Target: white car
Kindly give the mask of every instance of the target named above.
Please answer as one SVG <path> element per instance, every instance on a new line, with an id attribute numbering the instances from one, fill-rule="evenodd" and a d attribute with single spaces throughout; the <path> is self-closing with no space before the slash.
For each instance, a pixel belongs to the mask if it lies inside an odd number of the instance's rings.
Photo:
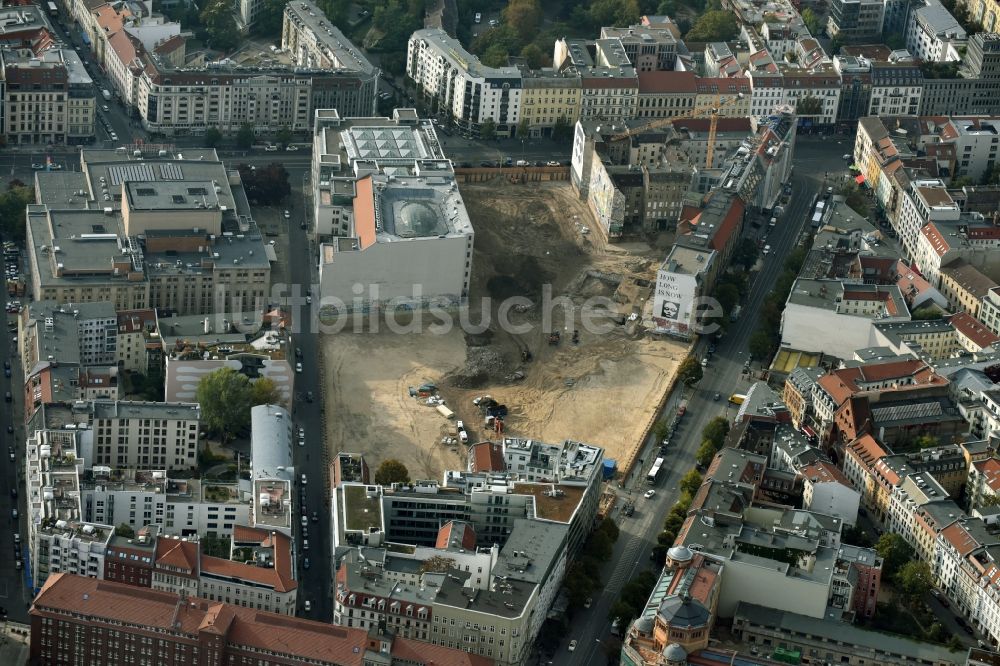
<path id="1" fill-rule="evenodd" d="M 308 550 L 309 548 L 309 544 L 308 539 L 304 539 L 303 542 L 303 550 Z"/>
<path id="2" fill-rule="evenodd" d="M 302 485 L 306 485 L 307 483 L 307 477 L 305 473 L 301 474 L 301 483 Z"/>
<path id="3" fill-rule="evenodd" d="M 568 646 L 568 651 L 572 652 L 576 650 L 577 644 L 577 640 L 573 639 L 575 640 L 571 640 Z"/>
<path id="4" fill-rule="evenodd" d="M 304 608 L 305 612 L 310 612 L 311 610 L 311 604 L 310 600 L 305 600 L 304 604 Z"/>
<path id="5" fill-rule="evenodd" d="M 771 250 L 771 246 L 769 245 L 765 245 L 762 251 L 762 254 L 766 256 L 767 255 L 769 254 Z"/>
<path id="6" fill-rule="evenodd" d="M 283 213 L 283 217 L 286 219 L 290 219 L 290 211 L 288 210 L 284 210 Z"/>
<path id="7" fill-rule="evenodd" d="M 273 144 L 270 144 L 265 146 L 264 151 L 267 152 L 274 152 L 278 151 L 278 146 Z"/>
<path id="8" fill-rule="evenodd" d="M 850 154 L 846 154 L 842 155 L 842 157 L 845 161 L 849 161 L 852 159 L 852 155 Z"/>
<path id="9" fill-rule="evenodd" d="M 468 442 L 468 434 L 464 426 L 464 422 L 460 420 L 456 422 L 456 428 L 458 436 L 460 440 L 463 444 Z"/>
<path id="10" fill-rule="evenodd" d="M 295 369 L 296 373 L 300 373 L 303 371 L 302 364 L 300 363 L 296 363 L 296 365 Z"/>
<path id="11" fill-rule="evenodd" d="M 645 492 L 643 496 L 647 499 L 654 497 L 656 493 L 655 489 L 651 489 Z"/>
<path id="12" fill-rule="evenodd" d="M 294 145 L 287 145 L 285 149 L 285 150 L 289 152 L 293 152 L 298 150 L 298 147 Z"/>

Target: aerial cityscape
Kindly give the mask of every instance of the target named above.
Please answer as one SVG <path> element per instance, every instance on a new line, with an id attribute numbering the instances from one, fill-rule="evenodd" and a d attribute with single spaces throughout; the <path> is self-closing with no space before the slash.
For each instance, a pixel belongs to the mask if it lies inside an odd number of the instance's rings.
<path id="1" fill-rule="evenodd" d="M 0 228 L 7 291 L 2 414 L 9 460 L 0 480 L 0 509 L 9 519 L 0 564 L 0 665 L 655 666 L 1000 666 L 1000 3 L 996 0 L 244 0 L 3 0 L 0 16 Z"/>

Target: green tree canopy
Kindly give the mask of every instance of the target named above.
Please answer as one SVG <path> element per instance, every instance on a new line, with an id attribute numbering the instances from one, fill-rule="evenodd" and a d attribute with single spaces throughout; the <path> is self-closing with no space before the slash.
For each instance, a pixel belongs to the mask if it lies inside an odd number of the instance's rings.
<path id="1" fill-rule="evenodd" d="M 764 360 L 769 359 L 774 348 L 774 341 L 768 331 L 758 328 L 751 336 L 748 343 L 748 348 L 752 358 Z"/>
<path id="2" fill-rule="evenodd" d="M 702 435 L 703 439 L 710 441 L 717 447 L 721 448 L 729 431 L 729 421 L 724 417 L 715 417 L 703 428 Z"/>
<path id="3" fill-rule="evenodd" d="M 242 124 L 236 135 L 236 143 L 238 147 L 246 149 L 250 148 L 254 143 L 255 137 L 254 127 L 249 124 Z"/>
<path id="4" fill-rule="evenodd" d="M 259 377 L 252 382 L 251 387 L 251 405 L 253 406 L 266 404 L 283 405 L 282 395 L 274 381 L 268 377 Z"/>
<path id="5" fill-rule="evenodd" d="M 713 460 L 719 449 L 710 440 L 704 440 L 697 451 L 695 455 L 696 462 L 703 467 L 707 467 Z"/>
<path id="6" fill-rule="evenodd" d="M 283 146 L 287 146 L 291 142 L 293 138 L 293 134 L 291 130 L 287 126 L 280 128 L 276 134 L 276 140 L 279 144 Z"/>
<path id="7" fill-rule="evenodd" d="M 724 42 L 734 40 L 739 33 L 739 28 L 735 15 L 731 12 L 719 10 L 710 10 L 700 16 L 685 36 L 685 40 L 696 42 Z"/>
<path id="8" fill-rule="evenodd" d="M 798 100 L 795 109 L 797 114 L 805 116 L 813 116 L 822 114 L 822 100 L 812 95 L 808 95 Z"/>
<path id="9" fill-rule="evenodd" d="M 208 428 L 225 441 L 250 423 L 251 393 L 250 382 L 247 376 L 230 367 L 225 367 L 201 377 L 196 392 L 196 397 L 201 407 L 202 419 Z"/>
<path id="10" fill-rule="evenodd" d="M 490 140 L 496 138 L 496 122 L 491 118 L 487 118 L 482 124 L 480 128 L 480 136 L 485 140 Z"/>
<path id="11" fill-rule="evenodd" d="M 222 134 L 218 128 L 214 127 L 210 127 L 206 129 L 203 139 L 206 146 L 213 148 L 218 146 L 222 139 Z"/>
<path id="12" fill-rule="evenodd" d="M 698 359 L 693 356 L 689 356 L 681 363 L 677 370 L 679 379 L 689 386 L 694 385 L 703 378 L 703 369 Z"/>
<path id="13" fill-rule="evenodd" d="M 912 602 L 919 600 L 929 592 L 932 587 L 933 576 L 927 563 L 919 560 L 911 560 L 903 564 L 894 578 L 896 588 Z"/>
<path id="14" fill-rule="evenodd" d="M 573 139 L 574 127 L 565 116 L 561 115 L 556 119 L 556 121 L 553 126 L 552 137 L 556 142 L 564 142 Z"/>
<path id="15" fill-rule="evenodd" d="M 756 243 L 752 239 L 746 238 L 740 241 L 735 250 L 732 257 L 732 263 L 743 268 L 748 272 L 756 262 L 759 256 L 759 251 Z"/>
<path id="16" fill-rule="evenodd" d="M 801 13 L 801 17 L 812 36 L 816 37 L 820 36 L 823 31 L 823 27 L 819 17 L 811 8 L 807 7 Z"/>
<path id="17" fill-rule="evenodd" d="M 35 202 L 34 191 L 19 181 L 12 181 L 9 185 L 7 191 L 0 195 L 0 232 L 5 240 L 11 240 L 19 242 L 24 240 L 26 232 L 26 206 Z"/>
<path id="18" fill-rule="evenodd" d="M 902 536 L 896 533 L 886 532 L 881 535 L 876 543 L 875 548 L 878 555 L 883 558 L 883 570 L 888 577 L 893 578 L 900 571 L 905 563 L 913 558 L 913 550 L 905 541 Z"/>
<path id="19" fill-rule="evenodd" d="M 374 475 L 374 480 L 376 484 L 388 486 L 394 483 L 404 483 L 409 482 L 410 478 L 409 472 L 406 466 L 398 460 L 390 458 L 383 461 L 377 469 Z"/>
<path id="20" fill-rule="evenodd" d="M 691 469 L 682 478 L 679 484 L 681 490 L 690 494 L 694 495 L 702 484 L 702 475 L 695 469 Z"/>
<path id="21" fill-rule="evenodd" d="M 237 169 L 241 178 L 247 197 L 251 203 L 266 205 L 277 205 L 286 199 L 291 193 L 291 188 L 288 172 L 282 164 L 273 163 L 264 167 L 253 168 L 245 164 L 238 165 Z"/>
<path id="22" fill-rule="evenodd" d="M 540 47 L 532 43 L 523 47 L 520 54 L 527 62 L 530 69 L 538 69 L 544 66 L 548 60 L 545 54 Z"/>
<path id="23" fill-rule="evenodd" d="M 283 13 L 288 0 L 263 0 L 259 6 L 258 13 L 253 26 L 253 33 L 265 36 L 277 36 L 281 34 L 283 19 Z"/>
<path id="24" fill-rule="evenodd" d="M 543 17 L 542 9 L 538 0 L 510 0 L 501 13 L 504 22 L 512 27 L 522 42 L 529 42 L 533 39 L 539 28 Z"/>
<path id="25" fill-rule="evenodd" d="M 212 48 L 226 52 L 230 51 L 238 45 L 241 39 L 235 20 L 232 3 L 227 0 L 209 0 L 202 11 L 200 17 L 207 36 L 208 42 Z"/>
<path id="26" fill-rule="evenodd" d="M 135 532 L 133 528 L 127 523 L 120 523 L 115 529 L 115 535 L 128 539 L 135 537 Z"/>

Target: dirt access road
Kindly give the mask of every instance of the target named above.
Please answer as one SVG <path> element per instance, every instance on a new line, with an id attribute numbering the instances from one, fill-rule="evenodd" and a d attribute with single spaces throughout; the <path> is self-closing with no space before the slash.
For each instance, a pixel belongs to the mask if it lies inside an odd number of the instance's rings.
<path id="1" fill-rule="evenodd" d="M 465 446 L 441 443 L 455 428 L 431 406 L 409 396 L 408 387 L 436 383 L 448 406 L 465 422 L 473 442 L 498 436 L 483 427 L 484 421 L 471 399 L 487 393 L 509 407 L 505 434 L 554 442 L 572 438 L 606 448 L 608 457 L 622 460 L 640 438 L 687 347 L 674 341 L 626 334 L 625 328 L 612 322 L 632 310 L 633 279 L 652 280 L 664 253 L 643 243 L 607 244 L 599 233 L 581 234 L 580 225 L 594 226 L 589 212 L 568 183 L 512 184 L 500 181 L 460 187 L 476 233 L 472 289 L 468 319 L 474 326 L 489 317 L 489 326 L 482 332 L 466 333 L 456 327 L 448 333 L 394 334 L 381 325 L 378 333 L 328 335 L 323 342 L 329 446 L 333 450 L 365 453 L 373 470 L 386 457 L 403 460 L 414 478 L 440 478 L 442 470 L 466 467 Z M 507 318 L 522 329 L 514 333 L 498 323 L 501 307 L 511 297 L 523 297 L 534 305 L 512 309 Z M 566 298 L 563 307 L 552 308 L 551 327 L 543 316 L 545 293 Z M 590 313 L 603 330 L 591 331 L 581 323 L 580 312 Z M 559 345 L 547 344 L 551 329 L 561 333 Z M 534 357 L 529 362 L 521 361 L 526 350 Z M 571 342 L 574 330 L 580 331 L 578 343 Z"/>

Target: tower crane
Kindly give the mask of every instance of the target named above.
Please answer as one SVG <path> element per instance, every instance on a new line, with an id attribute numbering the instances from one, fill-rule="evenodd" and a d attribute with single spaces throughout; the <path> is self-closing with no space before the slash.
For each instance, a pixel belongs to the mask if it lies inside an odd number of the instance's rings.
<path id="1" fill-rule="evenodd" d="M 710 106 L 695 107 L 684 114 L 667 118 L 660 118 L 643 125 L 627 129 L 612 136 L 610 141 L 614 142 L 628 139 L 630 137 L 644 132 L 673 124 L 680 120 L 702 118 L 710 118 L 705 167 L 710 168 L 712 164 L 719 113 L 721 109 L 727 105 L 744 98 L 744 93 L 737 93 L 736 97 L 729 97 L 725 100 L 721 100 L 721 94 L 717 94 L 715 104 Z"/>

